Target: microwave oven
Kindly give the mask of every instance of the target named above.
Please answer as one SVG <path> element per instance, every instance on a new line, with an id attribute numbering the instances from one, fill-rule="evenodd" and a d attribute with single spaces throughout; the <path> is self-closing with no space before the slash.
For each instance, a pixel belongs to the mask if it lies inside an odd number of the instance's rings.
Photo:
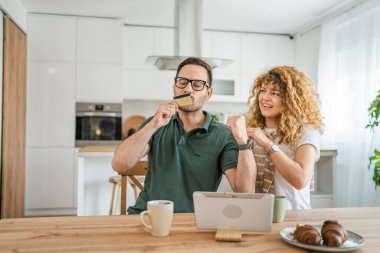
<path id="1" fill-rule="evenodd" d="M 122 139 L 122 104 L 114 103 L 76 103 L 76 133 L 75 146 L 80 147 L 92 145 L 118 145 Z"/>

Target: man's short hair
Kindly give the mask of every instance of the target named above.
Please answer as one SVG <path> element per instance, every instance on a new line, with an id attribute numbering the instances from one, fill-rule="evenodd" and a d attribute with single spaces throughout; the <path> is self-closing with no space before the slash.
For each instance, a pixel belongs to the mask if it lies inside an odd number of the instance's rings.
<path id="1" fill-rule="evenodd" d="M 208 80 L 207 81 L 211 88 L 212 84 L 212 70 L 209 64 L 202 60 L 202 59 L 194 57 L 189 57 L 180 63 L 177 69 L 176 76 L 177 78 L 181 69 L 186 65 L 192 64 L 193 65 L 197 65 L 205 68 L 207 72 L 208 78 Z"/>

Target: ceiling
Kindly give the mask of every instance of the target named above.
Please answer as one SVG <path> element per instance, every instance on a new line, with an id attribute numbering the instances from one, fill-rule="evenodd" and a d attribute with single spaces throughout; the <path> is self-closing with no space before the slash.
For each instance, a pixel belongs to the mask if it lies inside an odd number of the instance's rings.
<path id="1" fill-rule="evenodd" d="M 362 0 L 203 0 L 203 23 L 204 29 L 265 33 L 294 34 L 338 11 L 353 5 Z M 131 24 L 175 27 L 175 0 L 20 0 L 28 12 L 86 16 L 107 17 L 124 19 L 124 23 Z"/>

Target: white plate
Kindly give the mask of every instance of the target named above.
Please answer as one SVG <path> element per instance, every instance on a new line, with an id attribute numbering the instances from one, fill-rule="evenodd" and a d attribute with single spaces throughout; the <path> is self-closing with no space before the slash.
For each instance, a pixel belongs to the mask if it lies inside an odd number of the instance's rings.
<path id="1" fill-rule="evenodd" d="M 324 252 L 342 252 L 351 251 L 359 248 L 363 246 L 365 242 L 364 238 L 361 236 L 357 234 L 350 231 L 346 231 L 348 232 L 348 240 L 340 247 L 329 247 L 324 244 L 322 239 L 320 245 L 310 245 L 298 242 L 298 241 L 293 238 L 293 234 L 296 228 L 297 227 L 293 226 L 281 230 L 280 233 L 281 238 L 287 243 L 302 248 L 307 249 Z M 321 229 L 321 226 L 315 226 L 315 227 L 320 233 Z"/>

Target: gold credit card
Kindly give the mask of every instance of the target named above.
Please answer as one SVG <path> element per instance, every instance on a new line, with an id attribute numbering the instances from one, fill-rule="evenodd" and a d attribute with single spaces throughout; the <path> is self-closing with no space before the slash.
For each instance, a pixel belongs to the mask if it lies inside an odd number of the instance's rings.
<path id="1" fill-rule="evenodd" d="M 192 101 L 191 97 L 189 93 L 185 93 L 187 94 L 177 95 L 179 96 L 174 96 L 173 98 L 179 106 L 185 106 L 192 105 Z"/>

